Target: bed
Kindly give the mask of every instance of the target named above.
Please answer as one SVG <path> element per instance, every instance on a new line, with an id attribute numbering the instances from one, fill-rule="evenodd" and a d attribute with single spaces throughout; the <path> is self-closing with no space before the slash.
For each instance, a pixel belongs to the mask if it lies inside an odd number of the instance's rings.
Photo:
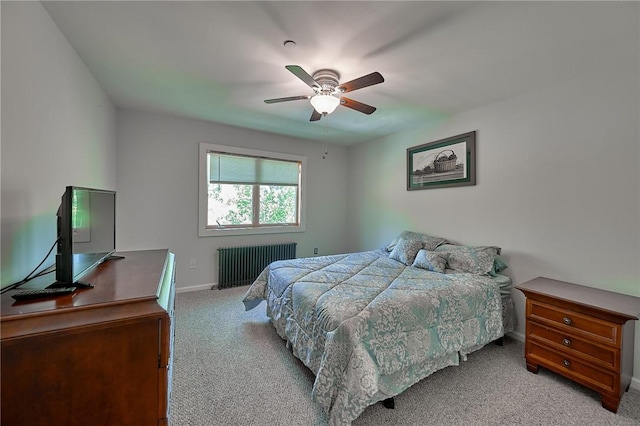
<path id="1" fill-rule="evenodd" d="M 370 405 L 393 397 L 434 372 L 449 366 L 456 365 L 470 353 L 493 341 L 501 339 L 505 333 L 514 329 L 514 310 L 510 296 L 511 280 L 500 272 L 507 266 L 499 258 L 500 248 L 490 246 L 470 247 L 451 244 L 441 238 L 405 231 L 385 248 L 364 252 L 277 261 L 265 268 L 248 290 L 243 300 L 246 310 L 254 309 L 266 299 L 266 312 L 277 332 L 291 350 L 316 376 L 311 397 L 327 411 L 331 425 L 349 425 Z"/>

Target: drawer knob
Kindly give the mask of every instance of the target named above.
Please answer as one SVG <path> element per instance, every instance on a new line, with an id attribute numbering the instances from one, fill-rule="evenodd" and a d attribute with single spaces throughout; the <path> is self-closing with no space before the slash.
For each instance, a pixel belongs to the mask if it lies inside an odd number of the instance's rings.
<path id="1" fill-rule="evenodd" d="M 566 338 L 564 338 L 563 341 L 562 341 L 565 346 L 570 346 L 571 344 L 571 343 L 570 339 Z"/>
<path id="2" fill-rule="evenodd" d="M 571 366 L 571 362 L 569 360 L 565 359 L 564 361 L 563 359 L 563 364 L 565 367 L 569 367 Z"/>
<path id="3" fill-rule="evenodd" d="M 573 322 L 572 321 L 569 317 L 564 317 L 562 320 L 564 324 L 569 325 Z"/>

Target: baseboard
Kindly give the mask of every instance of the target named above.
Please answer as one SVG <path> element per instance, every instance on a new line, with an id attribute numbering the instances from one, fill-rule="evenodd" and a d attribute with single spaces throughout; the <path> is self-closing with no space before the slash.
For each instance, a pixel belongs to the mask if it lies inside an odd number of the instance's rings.
<path id="1" fill-rule="evenodd" d="M 638 379 L 634 377 L 632 377 L 630 385 L 630 388 L 637 390 L 640 390 L 640 379 Z"/>
<path id="2" fill-rule="evenodd" d="M 215 289 L 217 289 L 217 284 L 211 283 L 207 284 L 203 284 L 194 286 L 184 287 L 176 287 L 176 293 L 181 293 L 197 291 Z"/>
<path id="3" fill-rule="evenodd" d="M 506 334 L 506 335 L 510 337 L 523 343 L 525 342 L 525 336 L 521 333 L 515 332 L 517 331 L 513 331 Z"/>

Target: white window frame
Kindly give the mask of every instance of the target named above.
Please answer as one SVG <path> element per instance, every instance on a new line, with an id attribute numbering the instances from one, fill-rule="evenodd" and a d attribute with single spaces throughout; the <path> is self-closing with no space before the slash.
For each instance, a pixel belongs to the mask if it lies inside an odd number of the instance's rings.
<path id="1" fill-rule="evenodd" d="M 198 228 L 198 237 L 245 235 L 268 234 L 304 232 L 306 220 L 306 180 L 307 158 L 302 156 L 245 148 L 220 145 L 202 142 L 199 146 L 199 186 Z M 299 225 L 291 225 L 238 228 L 207 228 L 208 200 L 208 183 L 207 156 L 209 151 L 215 151 L 247 156 L 271 158 L 277 160 L 296 161 L 301 163 L 301 175 L 299 191 L 300 197 L 299 213 L 300 217 Z"/>

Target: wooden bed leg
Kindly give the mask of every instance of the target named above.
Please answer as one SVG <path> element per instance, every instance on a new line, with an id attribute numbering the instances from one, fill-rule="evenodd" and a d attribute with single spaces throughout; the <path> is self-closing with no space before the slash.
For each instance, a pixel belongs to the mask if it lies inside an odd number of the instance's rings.
<path id="1" fill-rule="evenodd" d="M 502 348 L 504 341 L 504 337 L 501 337 L 495 340 L 494 339 L 494 343 L 498 346 L 501 346 Z"/>
<path id="2" fill-rule="evenodd" d="M 395 402 L 393 397 L 392 397 L 382 401 L 383 404 L 385 408 L 390 409 L 394 409 L 395 407 Z"/>

